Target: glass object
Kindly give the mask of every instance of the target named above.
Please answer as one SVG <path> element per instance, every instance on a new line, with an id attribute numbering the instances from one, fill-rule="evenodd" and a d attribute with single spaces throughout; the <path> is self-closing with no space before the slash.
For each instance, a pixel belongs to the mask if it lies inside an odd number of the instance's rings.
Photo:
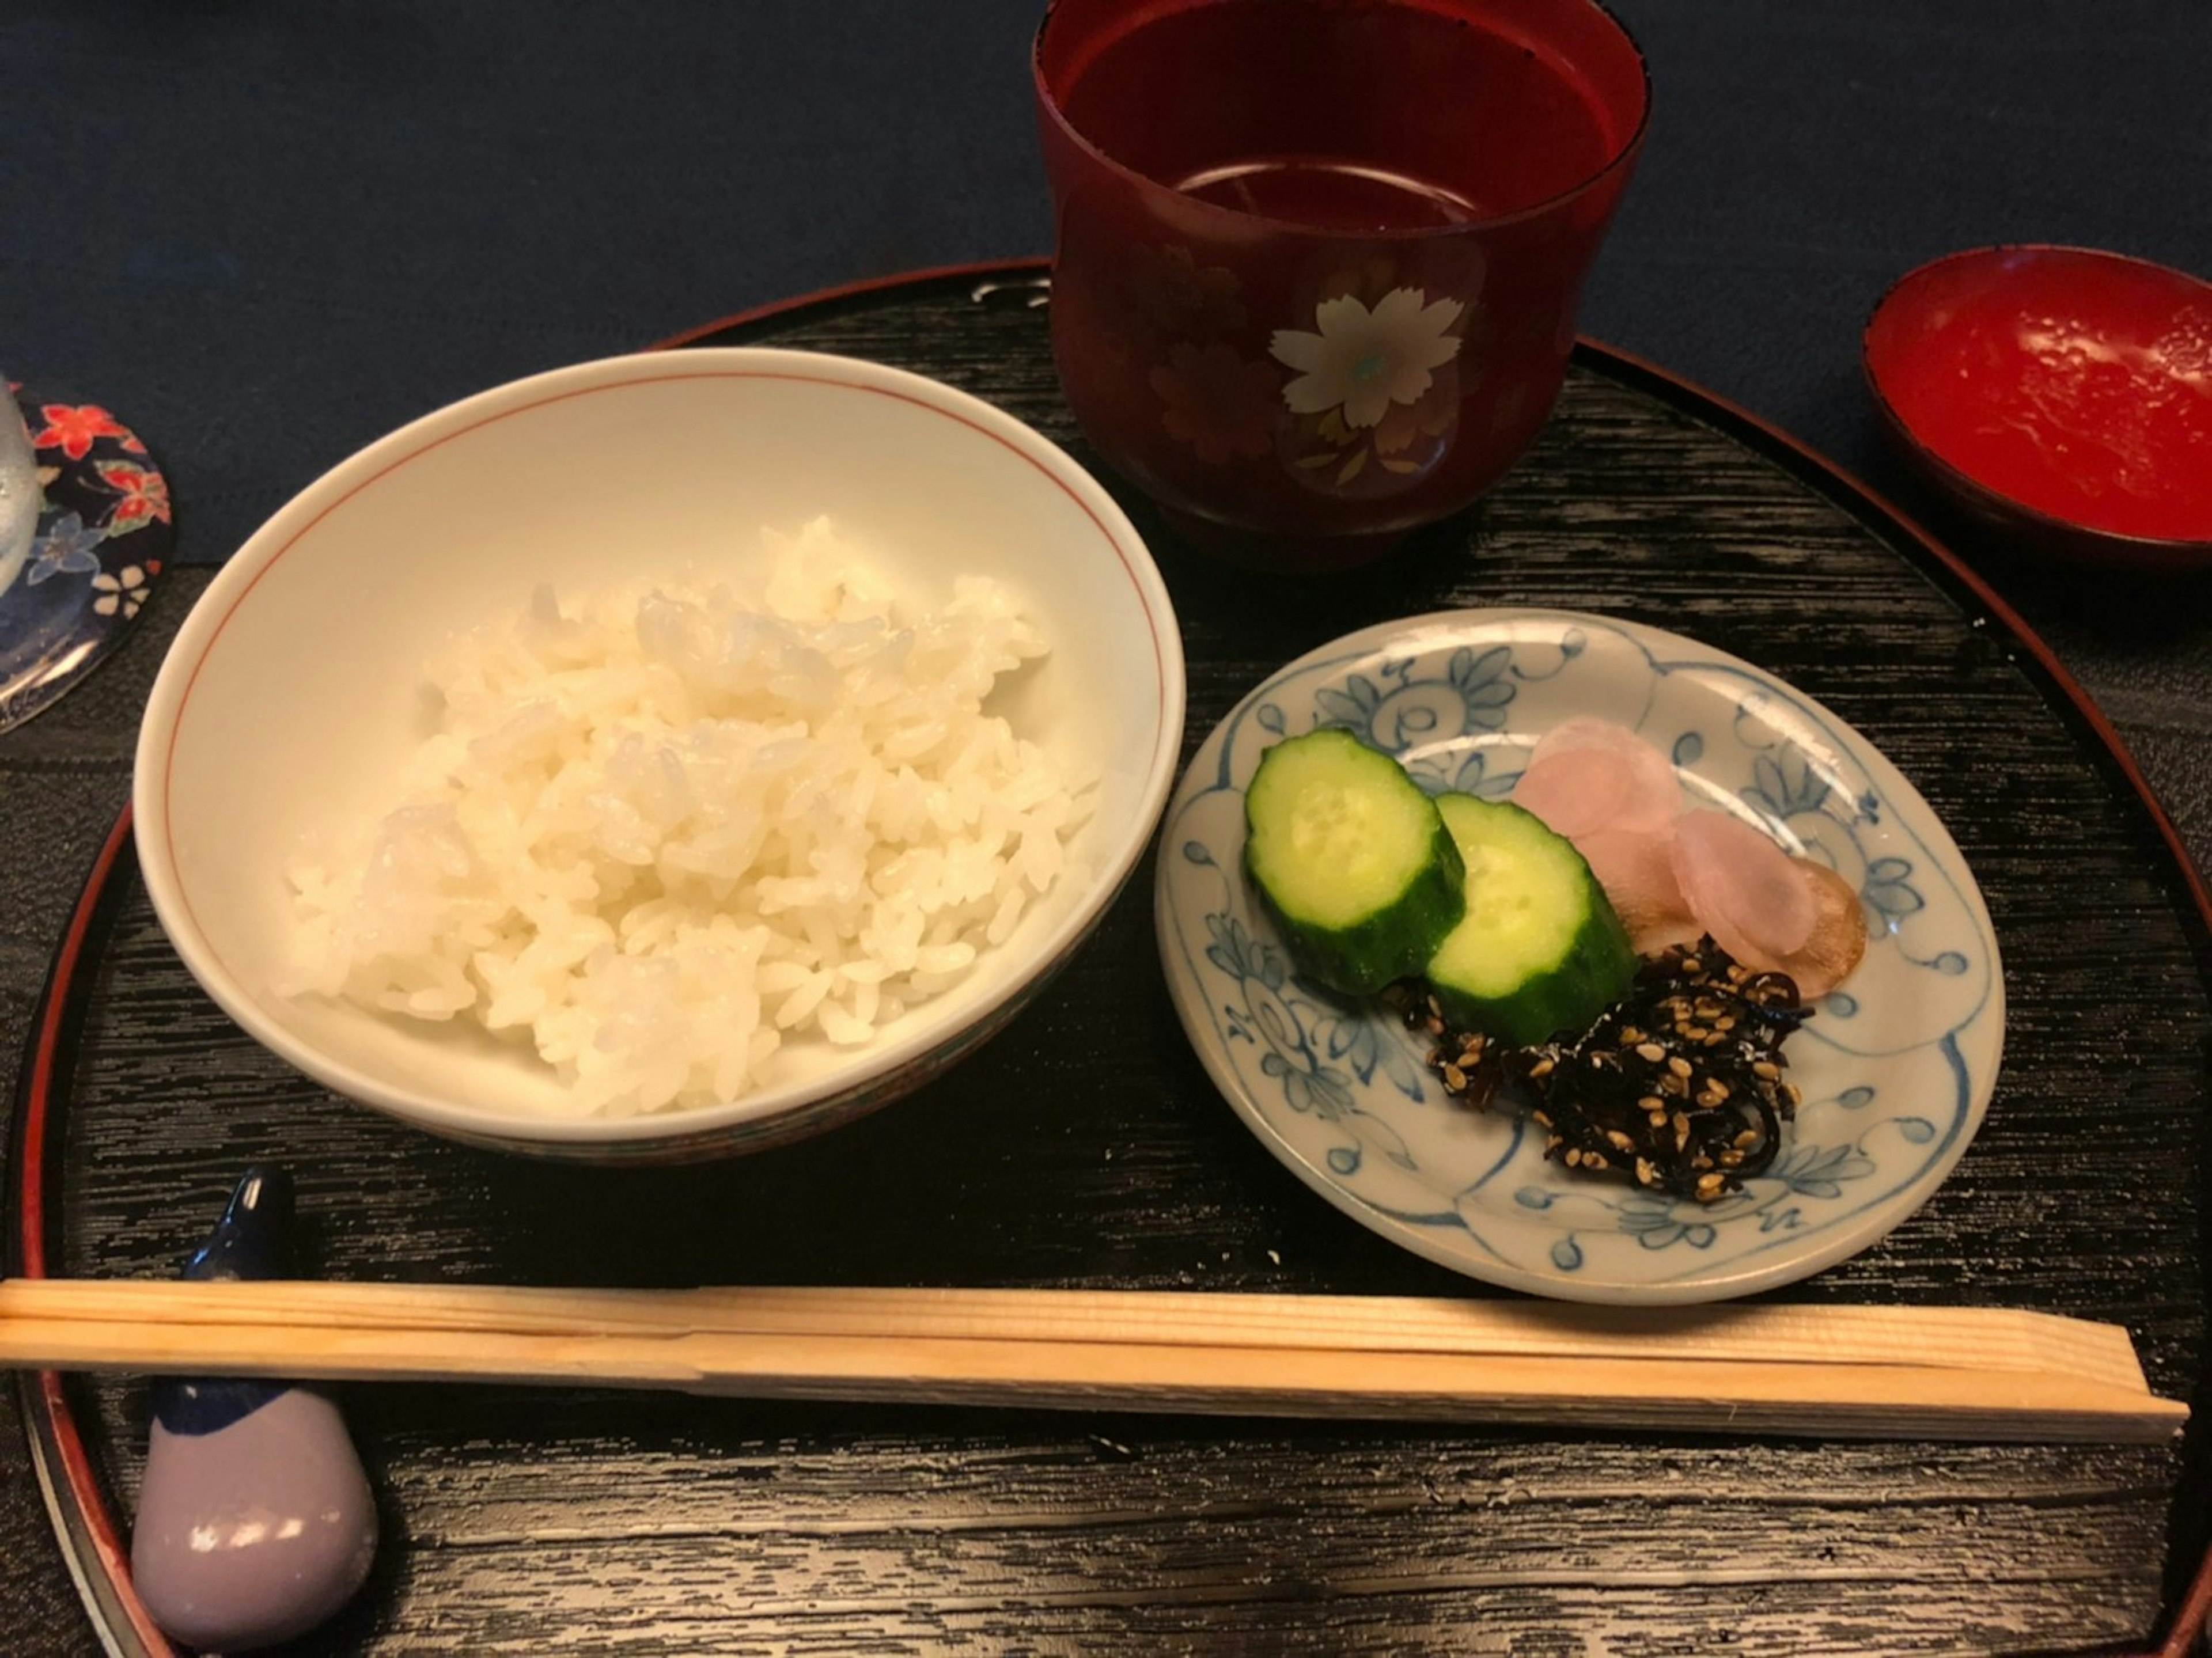
<path id="1" fill-rule="evenodd" d="M 1640 148 L 1650 93 L 1641 54 L 1618 23 L 1589 0 L 1194 0 L 1131 8 L 1124 0 L 1055 0 L 1036 38 L 1034 70 L 1042 149 L 1057 212 L 1051 332 L 1064 391 L 1091 443 L 1200 544 L 1264 568 L 1353 564 L 1474 500 L 1524 451 L 1550 413 L 1574 337 L 1577 297 Z"/>
<path id="2" fill-rule="evenodd" d="M 165 479 L 137 436 L 100 405 L 48 399 L 11 386 L 5 407 L 0 409 L 0 732 L 31 719 L 84 677 L 117 642 L 143 605 L 173 547 L 172 513 Z"/>
<path id="3" fill-rule="evenodd" d="M 27 561 L 38 529 L 41 497 L 33 446 L 11 388 L 0 374 L 0 390 L 5 390 L 4 408 L 0 408 L 0 593 L 4 593 L 17 579 Z"/>

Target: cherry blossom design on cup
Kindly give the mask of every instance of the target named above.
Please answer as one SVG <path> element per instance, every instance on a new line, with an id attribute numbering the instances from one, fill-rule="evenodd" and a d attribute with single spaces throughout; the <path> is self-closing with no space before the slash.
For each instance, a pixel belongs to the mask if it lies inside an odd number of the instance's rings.
<path id="1" fill-rule="evenodd" d="M 1255 460 L 1273 452 L 1280 376 L 1268 362 L 1248 361 L 1229 345 L 1215 339 L 1201 346 L 1179 341 L 1169 349 L 1167 361 L 1151 368 L 1148 380 L 1163 403 L 1161 419 L 1168 433 L 1211 466 L 1225 465 L 1237 456 Z"/>
<path id="2" fill-rule="evenodd" d="M 1293 465 L 1310 487 L 1372 497 L 1394 493 L 1428 472 L 1447 451 L 1471 377 L 1462 372 L 1466 326 L 1474 311 L 1471 301 L 1447 295 L 1431 298 L 1424 288 L 1393 286 L 1371 305 L 1348 293 L 1316 304 L 1312 330 L 1278 329 L 1270 338 L 1269 355 L 1297 374 L 1283 389 L 1283 401 L 1295 416 Z"/>
<path id="3" fill-rule="evenodd" d="M 1177 244 L 1158 246 L 1140 246 L 1133 254 L 1129 283 L 1132 307 L 1164 335 L 1203 340 L 1243 329 L 1248 316 L 1238 279 L 1232 271 L 1218 264 L 1201 264 L 1191 248 Z"/>
<path id="4" fill-rule="evenodd" d="M 1188 248 L 1149 249 L 1132 283 L 1132 302 L 1175 337 L 1147 375 L 1167 434 L 1211 467 L 1280 458 L 1310 490 L 1373 498 L 1407 486 L 1431 469 L 1448 450 L 1464 395 L 1480 376 L 1465 353 L 1469 324 L 1479 313 L 1473 300 L 1395 282 L 1391 266 L 1337 275 L 1302 319 L 1310 327 L 1278 326 L 1264 333 L 1265 355 L 1249 357 L 1223 335 L 1240 330 L 1244 309 L 1235 276 L 1219 266 L 1201 266 Z"/>

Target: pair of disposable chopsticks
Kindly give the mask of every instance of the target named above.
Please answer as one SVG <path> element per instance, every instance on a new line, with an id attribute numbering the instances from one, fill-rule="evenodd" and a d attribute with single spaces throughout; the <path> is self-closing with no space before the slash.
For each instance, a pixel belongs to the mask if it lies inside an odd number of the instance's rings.
<path id="1" fill-rule="evenodd" d="M 1197 1292 L 839 1288 L 629 1291 L 307 1282 L 207 1283 L 23 1279 L 0 1283 L 0 1366 L 342 1380 L 465 1381 L 665 1388 L 740 1396 L 1299 1417 L 1465 1421 L 1874 1438 L 2159 1442 L 2180 1428 L 2187 1407 L 2150 1394 L 2126 1332 L 2115 1326 L 2001 1309 L 1772 1304 L 1628 1309 L 1525 1302 Z"/>

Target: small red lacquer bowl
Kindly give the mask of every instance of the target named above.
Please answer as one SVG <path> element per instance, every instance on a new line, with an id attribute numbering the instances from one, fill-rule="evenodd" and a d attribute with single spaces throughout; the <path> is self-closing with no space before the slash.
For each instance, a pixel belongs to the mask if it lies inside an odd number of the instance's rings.
<path id="1" fill-rule="evenodd" d="M 2212 286 L 2177 270 L 2115 254 L 2068 247 L 2017 245 L 1960 252 L 1909 272 L 1881 301 L 1863 335 L 1863 361 L 1876 404 L 1896 440 L 1934 483 L 1975 517 L 2043 553 L 2142 569 L 2179 570 L 2212 566 Z"/>
<path id="2" fill-rule="evenodd" d="M 1054 0 L 1036 40 L 1033 65 L 1042 152 L 1056 210 L 1051 335 L 1064 392 L 1093 446 L 1203 546 L 1263 568 L 1352 565 L 1472 501 L 1524 451 L 1552 410 L 1574 337 L 1577 299 L 1641 145 L 1650 94 L 1641 53 L 1595 0 Z"/>

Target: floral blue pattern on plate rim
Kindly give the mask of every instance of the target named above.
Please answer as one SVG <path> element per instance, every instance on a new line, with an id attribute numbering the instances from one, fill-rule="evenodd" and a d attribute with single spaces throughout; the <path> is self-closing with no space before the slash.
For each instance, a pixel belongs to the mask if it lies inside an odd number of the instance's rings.
<path id="1" fill-rule="evenodd" d="M 1594 615 L 1518 609 L 1445 613 L 1384 624 L 1332 641 L 1280 670 L 1244 699 L 1200 747 L 1167 809 L 1157 868 L 1154 919 L 1176 1012 L 1212 1078 L 1247 1125 L 1293 1172 L 1353 1218 L 1426 1258 L 1489 1283 L 1561 1298 L 1607 1303 L 1695 1303 L 1747 1295 L 1806 1277 L 1869 1247 L 1917 1211 L 1949 1174 L 1977 1131 L 1995 1085 L 2003 1041 L 2003 979 L 1993 928 L 1972 872 L 1933 810 L 1867 739 L 1830 711 L 1748 663 L 1667 631 Z M 1870 933 L 1865 961 L 1790 1043 L 1791 1074 L 1805 1100 L 1776 1163 L 1741 1193 L 1711 1206 L 1571 1175 L 1542 1157 L 1542 1139 L 1507 1112 L 1479 1113 L 1445 1100 L 1417 1039 L 1376 1005 L 1350 1003 L 1299 981 L 1241 876 L 1243 790 L 1267 744 L 1322 726 L 1346 728 L 1401 760 L 1425 788 L 1504 797 L 1544 729 L 1582 714 L 1634 727 L 1672 758 L 1692 804 L 1729 810 L 1844 875 L 1862 895 Z"/>

